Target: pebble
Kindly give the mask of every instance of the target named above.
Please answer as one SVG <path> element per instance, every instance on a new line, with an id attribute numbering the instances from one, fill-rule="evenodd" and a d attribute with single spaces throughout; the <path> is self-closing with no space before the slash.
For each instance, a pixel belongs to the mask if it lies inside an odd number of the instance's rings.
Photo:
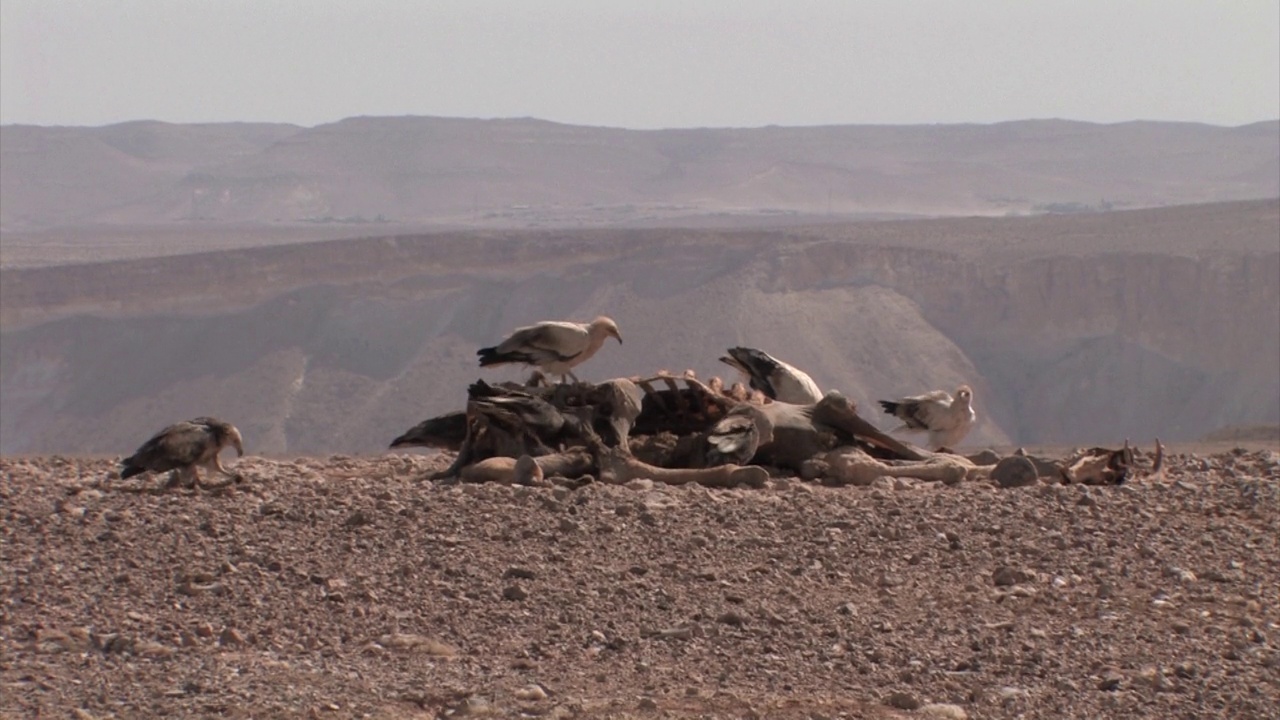
<path id="1" fill-rule="evenodd" d="M 1035 485 L 1039 477 L 1034 464 L 1028 458 L 1014 455 L 1004 458 L 997 463 L 991 472 L 992 479 L 1002 488 L 1015 488 Z"/>
<path id="2" fill-rule="evenodd" d="M 909 711 L 913 711 L 919 709 L 923 703 L 915 696 L 909 693 L 900 691 L 892 693 L 885 699 L 884 704 L 894 708 Z"/>
<path id="3" fill-rule="evenodd" d="M 943 720 L 968 720 L 968 713 L 960 706 L 953 704 L 946 704 L 934 703 L 919 707 L 919 713 L 921 716 Z"/>
<path id="4" fill-rule="evenodd" d="M 503 577 L 508 578 L 532 580 L 537 578 L 534 570 L 522 567 L 510 567 L 504 572 Z"/>
<path id="5" fill-rule="evenodd" d="M 1031 580 L 1033 576 L 1026 572 L 1007 566 L 1001 566 L 992 573 L 992 580 L 996 586 L 1011 586 Z"/>
<path id="6" fill-rule="evenodd" d="M 746 618 L 735 611 L 728 611 L 717 617 L 717 622 L 728 625 L 738 627 L 746 624 Z"/>
<path id="7" fill-rule="evenodd" d="M 516 690 L 514 694 L 517 699 L 523 701 L 540 701 L 546 699 L 548 696 L 547 692 L 539 685 L 535 684 L 531 684 L 527 686 Z"/>
<path id="8" fill-rule="evenodd" d="M 1102 691 L 1113 691 L 1118 690 L 1124 679 L 1123 675 L 1115 670 L 1110 670 L 1103 675 L 1102 679 L 1098 683 L 1097 688 Z"/>

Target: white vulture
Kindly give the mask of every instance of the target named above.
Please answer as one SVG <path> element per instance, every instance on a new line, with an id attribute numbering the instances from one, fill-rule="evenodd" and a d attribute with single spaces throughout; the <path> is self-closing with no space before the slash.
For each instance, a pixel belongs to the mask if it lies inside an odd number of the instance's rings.
<path id="1" fill-rule="evenodd" d="M 226 446 L 234 447 L 238 456 L 243 456 L 242 438 L 238 429 L 231 424 L 211 417 L 199 417 L 168 426 L 147 441 L 131 456 L 123 460 L 120 475 L 122 479 L 149 471 L 159 473 L 173 470 L 170 480 L 171 485 L 188 475 L 197 485 L 201 483 L 198 467 L 204 466 L 230 477 L 234 474 L 225 469 L 220 462 L 219 454 Z"/>
<path id="2" fill-rule="evenodd" d="M 967 385 L 960 385 L 954 398 L 944 391 L 935 391 L 894 401 L 879 401 L 885 412 L 905 422 L 894 431 L 928 432 L 929 449 L 936 450 L 943 448 L 953 449 L 969 433 L 976 421 L 976 414 L 972 406 L 972 389 Z"/>
<path id="3" fill-rule="evenodd" d="M 781 402 L 795 404 L 808 404 L 817 402 L 823 398 L 821 390 L 808 374 L 758 349 L 742 347 L 736 347 L 728 349 L 728 355 L 718 359 L 747 375 L 751 388 L 760 391 L 770 398 Z"/>
<path id="4" fill-rule="evenodd" d="M 610 318 L 601 316 L 586 324 L 561 321 L 545 321 L 517 329 L 497 345 L 480 349 L 477 353 L 481 367 L 513 363 L 521 363 L 534 366 L 547 373 L 559 375 L 563 383 L 568 376 L 575 382 L 581 382 L 571 370 L 593 356 L 610 335 L 622 343 L 620 332 L 615 322 Z"/>

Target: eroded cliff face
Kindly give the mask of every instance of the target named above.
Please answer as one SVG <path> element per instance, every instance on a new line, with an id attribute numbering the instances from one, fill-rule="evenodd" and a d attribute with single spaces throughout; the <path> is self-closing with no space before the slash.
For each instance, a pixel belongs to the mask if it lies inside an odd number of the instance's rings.
<path id="1" fill-rule="evenodd" d="M 954 341 L 997 394 L 988 403 L 995 420 L 1019 442 L 1094 442 L 1117 437 L 1190 439 L 1223 425 L 1244 422 L 1275 423 L 1280 417 L 1280 251 L 1261 255 L 1189 257 L 1154 253 L 1121 253 L 1043 257 L 1005 262 L 998 258 L 962 259 L 950 253 L 891 248 L 862 248 L 833 243 L 815 245 L 779 258 L 770 277 L 771 287 L 792 289 L 838 285 L 890 287 L 917 302 L 927 324 Z"/>
<path id="2" fill-rule="evenodd" d="M 980 252 L 953 240 L 899 242 L 911 222 L 859 227 L 857 238 L 813 239 L 812 233 L 679 231 L 489 235 L 362 240 L 5 275 L 7 329 L 0 344 L 0 453 L 128 453 L 159 427 L 181 418 L 217 414 L 239 424 L 253 453 L 279 454 L 379 453 L 393 437 L 425 417 L 463 407 L 469 382 L 522 378 L 519 368 L 478 369 L 474 350 L 531 321 L 610 314 L 621 324 L 626 345 L 609 344 L 578 373 L 586 380 L 649 374 L 661 369 L 737 378 L 716 359 L 733 344 L 760 347 L 808 371 L 823 388 L 843 391 L 883 428 L 893 425 L 874 405 L 881 398 L 971 383 L 982 420 L 968 444 L 1073 443 L 1192 439 L 1223 425 L 1280 422 L 1280 247 L 1257 241 L 1243 251 L 1167 252 L 1149 245 L 1129 251 L 1086 244 L 1064 252 Z M 1254 232 L 1270 233 L 1280 243 L 1280 216 L 1268 206 Z M 1227 213 L 1214 223 L 1236 228 Z"/>

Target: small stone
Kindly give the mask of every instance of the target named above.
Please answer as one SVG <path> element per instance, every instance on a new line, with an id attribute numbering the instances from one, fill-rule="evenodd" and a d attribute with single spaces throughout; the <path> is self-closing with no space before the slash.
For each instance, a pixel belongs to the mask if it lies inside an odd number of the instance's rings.
<path id="1" fill-rule="evenodd" d="M 134 653 L 139 656 L 154 659 L 163 659 L 174 655 L 175 649 L 164 644 L 151 641 L 142 641 L 135 644 L 134 649 Z"/>
<path id="2" fill-rule="evenodd" d="M 968 720 L 967 712 L 961 706 L 951 704 L 934 703 L 922 706 L 919 710 L 920 715 L 932 718 L 937 718 L 941 720 Z"/>
<path id="3" fill-rule="evenodd" d="M 746 624 L 746 618 L 734 611 L 728 611 L 717 617 L 717 622 L 737 627 L 741 626 Z"/>
<path id="4" fill-rule="evenodd" d="M 372 523 L 372 519 L 362 510 L 355 510 L 344 522 L 344 526 L 351 528 L 367 525 Z"/>
<path id="5" fill-rule="evenodd" d="M 916 696 L 906 692 L 894 692 L 885 699 L 884 704 L 897 709 L 909 711 L 915 710 L 921 707 L 922 703 Z"/>
<path id="6" fill-rule="evenodd" d="M 502 595 L 503 599 L 511 601 L 522 601 L 528 598 L 528 592 L 519 586 L 517 585 L 510 585 L 503 590 Z"/>
<path id="7" fill-rule="evenodd" d="M 1114 691 L 1118 689 L 1123 681 L 1123 676 L 1118 671 L 1110 670 L 1102 677 L 1097 686 L 1100 691 Z"/>
<path id="8" fill-rule="evenodd" d="M 1026 690 L 1012 686 L 1003 686 L 996 692 L 1002 701 L 1008 701 L 1020 698 L 1028 694 Z"/>
<path id="9" fill-rule="evenodd" d="M 544 700 L 548 697 L 547 693 L 539 684 L 532 684 L 523 688 L 517 689 L 514 694 L 517 700 L 533 702 Z"/>
<path id="10" fill-rule="evenodd" d="M 1029 581 L 1033 576 L 1021 570 L 1006 566 L 1002 566 L 994 571 L 992 575 L 993 582 L 997 586 L 1010 586 Z"/>
<path id="11" fill-rule="evenodd" d="M 899 575 L 889 572 L 885 572 L 880 575 L 877 580 L 877 584 L 881 587 L 891 588 L 900 586 L 905 584 L 905 580 Z"/>
<path id="12" fill-rule="evenodd" d="M 1013 488 L 1029 486 L 1036 484 L 1038 476 L 1035 466 L 1030 460 L 1025 457 L 1015 455 L 1004 458 L 997 463 L 991 472 L 992 479 L 1002 488 Z"/>
<path id="13" fill-rule="evenodd" d="M 530 569 L 521 567 L 509 567 L 504 573 L 503 577 L 510 579 L 521 579 L 532 580 L 536 578 L 536 572 Z"/>
<path id="14" fill-rule="evenodd" d="M 236 646 L 241 645 L 246 641 L 244 636 L 237 628 L 227 627 L 221 634 L 219 638 L 219 644 L 223 646 Z"/>
<path id="15" fill-rule="evenodd" d="M 984 449 L 974 454 L 968 455 L 967 459 L 975 465 L 992 465 L 1000 462 L 1001 456 L 993 450 L 989 449 Z"/>

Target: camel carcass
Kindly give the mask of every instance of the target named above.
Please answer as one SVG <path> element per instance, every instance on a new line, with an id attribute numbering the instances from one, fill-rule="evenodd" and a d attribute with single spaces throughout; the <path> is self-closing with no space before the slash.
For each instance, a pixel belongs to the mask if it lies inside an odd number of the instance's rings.
<path id="1" fill-rule="evenodd" d="M 614 477 L 640 477 L 642 473 L 659 482 L 725 485 L 761 483 L 759 472 L 740 473 L 747 464 L 764 464 L 799 472 L 805 461 L 843 446 L 858 446 L 884 459 L 921 460 L 931 457 L 888 436 L 858 416 L 852 402 L 835 392 L 810 405 L 745 400 L 722 391 L 723 383 L 702 384 L 690 373 L 677 377 L 665 373 L 649 378 L 619 379 L 595 385 L 584 383 L 535 386 L 472 384 L 462 426 L 463 438 L 456 439 L 459 423 L 454 413 L 426 421 L 404 436 L 457 443 L 458 455 L 453 464 L 432 479 L 459 477 L 467 468 L 485 463 L 466 473 L 469 479 L 512 476 L 515 467 L 505 460 L 528 456 L 541 466 L 544 459 L 585 447 L 594 460 L 593 472 Z M 544 475 L 561 474 L 542 467 Z M 684 471 L 715 471 L 702 475 Z M 575 464 L 575 471 L 589 472 Z"/>

